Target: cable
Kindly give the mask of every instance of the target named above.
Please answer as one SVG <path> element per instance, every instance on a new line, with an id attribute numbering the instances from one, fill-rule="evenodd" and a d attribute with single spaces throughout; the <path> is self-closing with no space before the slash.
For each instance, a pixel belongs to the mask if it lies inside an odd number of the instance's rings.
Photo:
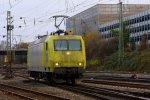
<path id="1" fill-rule="evenodd" d="M 24 14 L 27 14 L 27 15 L 33 15 L 33 12 L 34 10 L 37 10 L 37 7 L 39 7 L 40 6 L 40 10 L 41 8 L 44 9 L 44 8 L 51 7 L 51 10 L 53 7 L 56 6 L 56 4 L 57 3 L 56 0 L 54 1 L 54 3 L 51 3 L 49 4 L 49 3 L 48 3 L 50 1 L 46 0 L 45 2 L 40 3 L 34 7 L 36 7 L 30 8 L 25 11 L 24 11 Z M 35 17 L 27 17 L 27 16 L 21 16 L 26 18 L 35 18 Z M 52 4 L 50 5 L 50 4 Z M 47 1 L 48 1 L 48 2 Z M 31 13 L 31 14 L 30 14 Z M 19 16 L 20 17 L 20 16 Z"/>
<path id="2" fill-rule="evenodd" d="M 80 11 L 78 10 L 83 11 L 85 7 L 89 7 L 90 6 L 98 3 L 99 1 L 99 0 L 95 2 L 84 6 L 81 7 L 83 8 L 78 8 L 77 10 L 77 7 L 75 11 L 74 9 L 74 12 L 78 11 Z M 70 11 L 72 10 L 71 8 Z M 71 11 L 70 13 L 72 13 Z M 94 0 L 92 0 L 92 1 L 93 1 Z"/>
<path id="3" fill-rule="evenodd" d="M 109 0 L 105 1 L 101 0 L 98 2 L 102 3 L 111 2 L 113 0 Z"/>
<path id="4" fill-rule="evenodd" d="M 79 6 L 81 4 L 76 5 Z M 84 3 L 85 3 L 85 2 L 84 1 Z M 31 27 L 32 29 L 32 26 Z"/>
<path id="5" fill-rule="evenodd" d="M 83 5 L 90 2 L 90 1 L 94 1 L 92 0 L 86 0 L 82 2 L 77 4 L 77 5 L 71 8 L 71 10 L 75 7 L 80 7 L 78 6 Z M 66 9 L 62 9 L 64 10 L 61 10 L 53 12 L 47 13 L 48 15 L 47 16 L 52 15 L 53 14 L 62 13 L 66 11 Z M 42 14 L 39 14 L 43 16 L 41 16 L 35 17 L 37 18 L 41 18 L 46 16 L 46 15 Z M 31 18 L 31 17 L 30 16 L 30 18 Z M 32 16 L 32 18 L 33 18 L 33 17 Z"/>
<path id="6" fill-rule="evenodd" d="M 80 11 L 85 9 L 83 8 L 85 8 L 98 3 L 101 2 L 105 2 L 102 0 L 96 0 L 98 1 L 92 0 L 84 0 L 84 1 L 77 4 L 74 4 L 73 0 L 70 1 L 70 2 L 67 0 L 66 1 L 68 2 L 67 7 L 67 14 L 72 14 L 74 11 L 74 13 Z M 45 13 L 45 11 L 42 15 L 35 17 L 26 16 L 25 19 L 27 23 L 28 24 L 29 24 L 29 26 L 30 26 L 34 26 L 32 28 L 36 26 L 31 25 L 33 23 L 31 21 L 35 20 L 34 19 L 38 21 L 43 18 L 44 19 L 47 19 L 45 18 L 50 16 L 48 15 L 51 15 L 59 13 L 65 13 L 66 15 L 66 9 L 62 9 L 64 10 L 54 11 L 56 12 Z M 13 8 L 12 6 L 13 9 L 17 4 L 18 6 L 19 2 L 22 3 L 20 2 L 24 0 L 20 0 L 16 3 L 14 4 L 12 3 Z M 18 19 L 17 21 L 19 22 L 16 22 L 18 26 L 19 24 L 24 25 L 23 19 L 21 23 Z M 49 7 L 49 5 L 48 7 L 46 3 L 46 5 L 45 4 L 39 7 L 42 8 L 43 8 L 44 5 L 45 5 L 45 7 L 44 8 L 44 9 Z M 108 1 L 104 1 L 106 2 L 113 1 L 111 0 L 106 0 Z M 48 21 L 44 20 L 43 23 L 48 23 L 46 22 Z M 32 11 L 36 9 L 35 8 L 34 6 Z M 56 1 L 59 2 L 59 0 Z M 73 3 L 71 4 L 71 1 Z M 36 24 L 41 24 L 39 23 L 38 23 Z M 27 26 L 25 27 L 29 27 L 28 26 L 28 25 Z M 70 6 L 72 5 L 73 5 L 74 6 Z M 104 20 L 103 18 L 102 20 Z M 18 17 L 19 19 L 19 16 Z"/>
<path id="7" fill-rule="evenodd" d="M 13 5 L 12 6 L 9 10 L 15 7 L 23 1 L 24 0 L 18 0 L 18 2 Z"/>
<path id="8" fill-rule="evenodd" d="M 28 30 L 28 31 L 34 28 L 37 28 L 39 25 L 35 27 L 33 26 L 32 26 L 21 31 L 22 34 L 22 31 Z M 38 31 L 42 26 L 49 24 L 51 22 L 47 22 L 47 23 L 40 24 L 41 27 L 39 29 L 38 27 Z M 53 22 L 55 20 L 50 21 Z M 44 27 L 43 26 L 43 28 L 44 28 Z"/>
<path id="9" fill-rule="evenodd" d="M 10 0 L 9 1 L 10 8 L 12 8 L 12 4 L 11 4 Z"/>
<path id="10" fill-rule="evenodd" d="M 8 11 L 9 10 L 13 8 L 20 3 L 22 3 L 20 2 L 24 0 L 19 0 L 16 4 L 12 5 L 10 1 L 10 0 L 9 1 L 10 8 L 6 10 L 4 10 L 4 11 L 0 13 L 0 15 L 2 15 Z"/>

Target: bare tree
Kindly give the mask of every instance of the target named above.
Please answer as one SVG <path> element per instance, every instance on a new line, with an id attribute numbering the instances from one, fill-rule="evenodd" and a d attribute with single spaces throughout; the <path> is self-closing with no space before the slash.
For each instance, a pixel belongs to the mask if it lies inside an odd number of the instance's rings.
<path id="1" fill-rule="evenodd" d="M 98 33 L 94 33 L 90 32 L 92 33 L 88 33 L 85 38 L 86 50 L 87 56 L 87 60 L 96 59 L 97 59 L 101 62 L 99 63 L 103 63 L 104 60 L 106 56 L 108 56 L 113 53 L 117 51 L 118 49 L 118 38 L 115 38 L 115 37 L 108 40 L 106 40 L 102 39 L 100 35 Z"/>
<path id="2" fill-rule="evenodd" d="M 23 43 L 20 43 L 16 45 L 17 49 L 27 49 L 29 44 L 27 43 L 21 42 Z"/>
<path id="3" fill-rule="evenodd" d="M 148 48 L 148 44 L 147 46 L 148 39 L 146 34 L 143 34 L 141 38 L 142 38 L 140 44 L 140 50 L 144 50 Z"/>

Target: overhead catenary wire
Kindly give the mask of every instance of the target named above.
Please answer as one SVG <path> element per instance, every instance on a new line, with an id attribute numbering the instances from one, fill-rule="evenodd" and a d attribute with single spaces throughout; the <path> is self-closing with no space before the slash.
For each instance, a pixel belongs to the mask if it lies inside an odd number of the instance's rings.
<path id="1" fill-rule="evenodd" d="M 76 5 L 79 6 L 81 4 Z M 85 2 L 84 1 L 84 3 L 85 3 Z"/>
<path id="2" fill-rule="evenodd" d="M 10 0 L 9 1 L 10 8 L 12 8 L 12 5 Z"/>
<path id="3" fill-rule="evenodd" d="M 80 5 L 82 5 L 88 2 L 88 0 L 86 0 L 82 2 L 73 7 L 74 8 Z M 59 13 L 64 11 L 63 9 L 62 11 L 54 12 L 53 15 L 55 13 Z M 35 19 L 41 18 L 46 16 L 42 16 Z M 72 7 L 70 10 L 72 11 Z M 91 1 L 93 0 L 89 0 Z M 52 14 L 51 12 L 50 14 Z M 68 9 L 68 11 L 69 11 L 69 10 Z M 49 15 L 49 14 L 48 13 L 48 15 Z M 26 20 L 27 20 L 27 19 L 26 18 Z"/>
<path id="4" fill-rule="evenodd" d="M 45 11 L 36 15 L 36 16 L 30 13 L 34 13 L 34 10 L 36 10 L 36 6 L 37 6 L 39 5 L 37 5 L 32 8 L 26 9 L 30 11 L 26 11 L 24 12 L 25 16 L 21 16 L 16 14 L 14 16 L 16 17 L 17 15 L 18 19 L 15 19 L 15 25 L 22 26 L 22 29 L 20 30 L 25 29 L 26 29 L 31 26 L 31 28 L 32 26 L 31 31 L 33 27 L 36 28 L 38 25 L 37 24 L 41 25 L 40 24 L 39 20 L 40 21 L 43 21 L 43 23 L 47 23 L 47 21 L 46 21 L 51 15 L 55 14 L 68 14 L 70 15 L 82 11 L 86 8 L 91 7 L 91 6 L 96 4 L 98 3 L 109 2 L 113 0 L 106 0 L 108 1 L 102 0 L 84 0 L 83 2 L 83 0 L 77 3 L 75 0 L 70 0 L 72 1 L 67 0 L 65 1 L 68 1 L 68 5 L 69 3 L 67 10 L 68 10 L 67 13 L 66 12 L 66 8 L 55 11 L 50 11 L 46 10 L 47 9 L 52 6 L 51 5 L 51 4 L 59 2 L 59 0 L 54 0 L 54 2 L 49 5 L 48 3 L 46 4 L 44 4 L 44 2 L 48 2 L 46 1 L 44 1 L 39 7 L 39 9 L 41 8 L 45 9 L 45 10 Z M 14 7 L 18 7 L 20 3 L 21 5 L 21 1 L 24 1 L 22 0 L 16 0 L 16 2 L 12 2 L 12 9 L 11 7 L 12 11 Z M 34 18 L 37 23 L 34 27 L 33 24 L 34 20 Z M 24 19 L 23 20 L 19 20 L 19 17 L 24 17 Z M 52 8 L 53 10 L 54 5 Z M 25 25 L 26 22 L 26 27 Z"/>
<path id="5" fill-rule="evenodd" d="M 37 26 L 38 27 L 39 26 L 41 27 L 35 30 L 41 30 L 41 28 L 45 28 L 42 26 L 49 24 L 49 23 L 55 21 L 53 20 L 49 21 L 51 22 L 42 23 Z M 36 27 L 32 25 L 25 28 L 26 29 L 21 30 L 21 33 L 25 31 L 25 30 L 29 30 L 28 31 L 32 29 L 34 32 L 34 28 L 36 28 Z"/>
<path id="6" fill-rule="evenodd" d="M 110 1 L 112 0 L 108 0 Z M 88 6 L 89 6 L 89 5 L 88 4 Z"/>
<path id="7" fill-rule="evenodd" d="M 8 1 L 9 3 L 10 8 L 7 9 L 1 12 L 0 11 L 0 15 L 3 15 L 4 14 L 9 10 L 13 8 L 22 2 L 24 0 L 19 0 L 15 1 L 15 2 L 14 6 L 10 0 Z M 7 4 L 7 3 L 6 2 L 6 4 Z"/>
<path id="8" fill-rule="evenodd" d="M 38 19 L 39 18 L 45 17 L 51 15 L 52 14 L 62 13 L 66 11 L 66 8 L 65 9 L 59 10 L 58 11 L 50 12 L 50 13 L 47 13 L 47 15 L 44 14 L 44 13 L 40 14 L 41 16 L 38 16 L 38 17 L 26 17 L 26 18 L 35 18 Z M 79 7 L 80 6 L 90 2 L 93 1 L 93 0 L 86 0 L 80 3 L 79 3 L 72 7 L 68 8 L 68 10 L 72 10 L 74 7 Z M 97 2 L 98 0 L 96 0 Z M 94 0 L 95 1 L 95 0 Z"/>
<path id="9" fill-rule="evenodd" d="M 21 17 L 28 18 L 34 18 L 39 19 L 34 16 L 27 16 L 25 15 L 32 15 L 33 15 L 33 14 L 35 11 L 36 10 L 39 8 L 40 10 L 41 8 L 44 9 L 50 7 L 52 9 L 56 6 L 58 2 L 56 1 L 58 0 L 56 0 L 52 3 L 48 3 L 50 2 L 47 0 L 44 2 L 40 3 L 33 7 L 25 10 L 23 14 L 24 14 L 25 16 L 21 15 L 15 15 L 18 17 L 23 16 Z M 47 1 L 49 2 L 46 2 Z M 40 15 L 41 15 L 41 14 L 40 13 Z M 43 14 L 42 13 L 42 15 L 43 15 Z M 36 16 L 37 16 L 37 15 L 36 14 Z"/>

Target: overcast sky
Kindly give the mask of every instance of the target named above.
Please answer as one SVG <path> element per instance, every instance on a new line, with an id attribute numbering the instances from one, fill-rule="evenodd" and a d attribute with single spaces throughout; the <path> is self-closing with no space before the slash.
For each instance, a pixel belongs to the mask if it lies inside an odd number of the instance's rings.
<path id="1" fill-rule="evenodd" d="M 2 38 L 1 34 L 2 35 L 6 35 L 6 29 L 2 27 L 6 26 L 6 21 L 7 11 L 10 10 L 13 17 L 14 22 L 13 23 L 15 28 L 14 29 L 13 34 L 16 35 L 21 35 L 22 37 L 22 41 L 27 42 L 33 41 L 36 37 L 37 35 L 41 35 L 46 34 L 47 30 L 49 33 L 56 30 L 55 26 L 54 28 L 54 23 L 53 19 L 49 18 L 52 17 L 54 15 L 64 15 L 71 16 L 80 12 L 86 9 L 99 3 L 100 4 L 116 4 L 120 1 L 118 0 L 0 0 L 0 41 L 2 40 L 6 40 L 6 38 Z M 150 4 L 150 0 L 122 0 L 124 4 Z M 20 39 L 18 36 L 15 37 L 18 43 Z M 64 28 L 65 23 L 63 23 L 61 28 Z M 21 26 L 21 28 L 18 27 Z M 19 18 L 21 17 L 22 19 Z"/>

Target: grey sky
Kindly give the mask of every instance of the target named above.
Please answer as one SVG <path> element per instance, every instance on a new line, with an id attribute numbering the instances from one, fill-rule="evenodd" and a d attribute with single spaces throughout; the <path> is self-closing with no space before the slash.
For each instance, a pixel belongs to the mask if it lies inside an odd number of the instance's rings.
<path id="1" fill-rule="evenodd" d="M 29 41 L 27 42 L 33 41 L 38 34 L 41 35 L 45 34 L 47 31 L 50 32 L 57 30 L 54 27 L 54 22 L 52 19 L 48 19 L 54 15 L 66 15 L 71 16 L 84 10 L 98 3 L 103 4 L 116 4 L 120 1 L 118 0 L 10 0 L 10 2 L 9 4 L 9 0 L 0 0 L 0 40 L 6 40 L 6 38 L 2 38 L 1 34 L 2 35 L 5 35 L 7 30 L 2 27 L 6 25 L 6 20 L 7 10 L 10 10 L 12 15 L 14 19 L 14 26 L 15 26 L 13 34 L 18 35 L 22 35 L 22 41 Z M 124 2 L 122 3 L 131 4 L 150 4 L 150 0 L 121 0 Z M 19 43 L 19 39 L 17 36 L 16 38 Z M 64 24 L 66 23 L 63 23 L 62 28 L 64 28 Z M 20 28 L 18 28 L 18 26 L 23 26 Z M 19 18 L 22 17 L 22 19 Z"/>

